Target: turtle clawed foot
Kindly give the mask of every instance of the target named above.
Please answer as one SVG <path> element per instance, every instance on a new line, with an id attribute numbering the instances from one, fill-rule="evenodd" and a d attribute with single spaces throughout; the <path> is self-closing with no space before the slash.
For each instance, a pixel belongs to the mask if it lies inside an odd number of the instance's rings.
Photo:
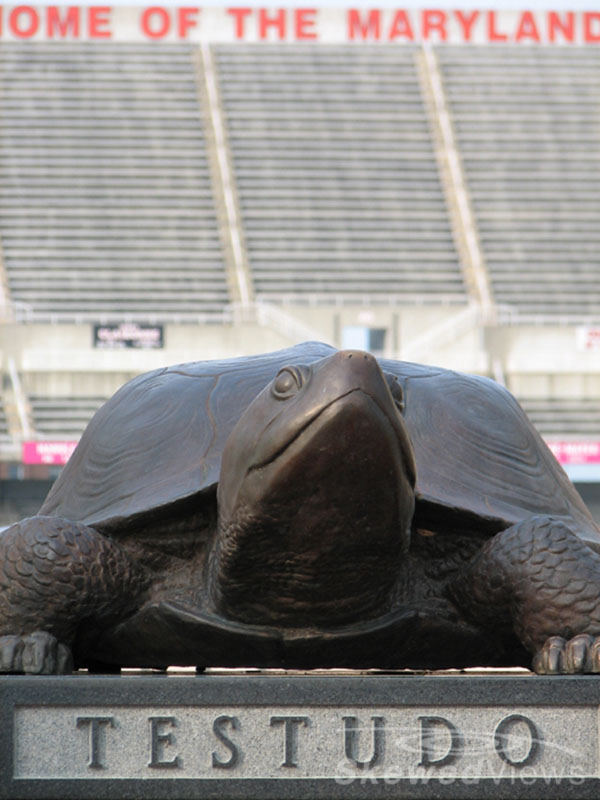
<path id="1" fill-rule="evenodd" d="M 73 671 L 73 659 L 70 649 L 48 633 L 39 631 L 25 635 L 10 635 L 0 636 L 0 673 L 25 674 L 67 674 Z"/>
<path id="2" fill-rule="evenodd" d="M 568 640 L 558 636 L 548 638 L 541 649 L 534 655 L 532 667 L 537 674 L 561 674 L 600 673 L 600 637 L 596 637 L 586 634 L 580 634 Z"/>

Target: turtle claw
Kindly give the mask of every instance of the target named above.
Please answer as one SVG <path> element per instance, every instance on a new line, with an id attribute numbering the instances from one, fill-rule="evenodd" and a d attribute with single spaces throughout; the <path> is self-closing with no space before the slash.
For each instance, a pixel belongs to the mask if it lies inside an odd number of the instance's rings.
<path id="1" fill-rule="evenodd" d="M 67 674 L 73 671 L 73 661 L 70 649 L 48 633 L 40 631 L 25 635 L 6 635 L 0 637 L 0 673 L 25 674 Z"/>
<path id="2" fill-rule="evenodd" d="M 533 670 L 539 674 L 561 674 L 600 673 L 600 637 L 596 637 L 586 634 L 580 634 L 568 640 L 558 636 L 548 638 L 541 649 L 536 654 L 533 659 Z"/>
<path id="3" fill-rule="evenodd" d="M 0 673 L 22 672 L 22 662 L 23 640 L 21 636 L 13 635 L 0 636 Z"/>

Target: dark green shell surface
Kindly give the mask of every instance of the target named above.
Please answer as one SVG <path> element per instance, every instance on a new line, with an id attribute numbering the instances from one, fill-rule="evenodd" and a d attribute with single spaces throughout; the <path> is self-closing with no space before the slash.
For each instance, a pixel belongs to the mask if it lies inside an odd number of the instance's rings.
<path id="1" fill-rule="evenodd" d="M 284 365 L 307 364 L 331 354 L 334 348 L 318 343 L 307 343 L 265 355 L 218 361 L 204 361 L 164 368 L 139 376 L 122 387 L 93 417 L 73 454 L 39 512 L 80 521 L 101 528 L 143 513 L 165 508 L 218 483 L 221 457 L 226 438 L 247 406 Z M 383 370 L 397 376 L 404 390 L 406 422 L 414 448 L 417 467 L 417 499 L 423 507 L 469 515 L 475 520 L 488 521 L 500 528 L 534 514 L 553 514 L 572 518 L 576 532 L 596 547 L 600 546 L 600 534 L 576 491 L 511 394 L 492 381 L 438 368 L 380 359 Z"/>

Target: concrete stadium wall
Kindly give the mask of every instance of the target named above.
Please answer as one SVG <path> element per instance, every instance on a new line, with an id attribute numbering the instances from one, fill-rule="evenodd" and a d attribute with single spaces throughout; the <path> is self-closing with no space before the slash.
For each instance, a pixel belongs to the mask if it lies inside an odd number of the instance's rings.
<path id="1" fill-rule="evenodd" d="M 251 323 L 216 325 L 168 324 L 164 326 L 165 348 L 148 350 L 133 349 L 105 350 L 93 348 L 92 325 L 54 325 L 16 324 L 3 326 L 0 335 L 0 351 L 4 369 L 10 356 L 14 359 L 27 391 L 45 394 L 109 394 L 132 375 L 169 364 L 206 359 L 226 358 L 278 349 L 311 337 L 342 347 L 345 327 L 357 326 L 386 330 L 384 353 L 389 358 L 403 358 L 472 373 L 494 375 L 503 374 L 511 391 L 520 396 L 600 397 L 600 352 L 578 350 L 575 327 L 539 326 L 483 328 L 475 324 L 453 326 L 465 309 L 460 307 L 295 306 L 287 305 L 282 309 L 299 329 L 282 330 L 273 325 Z"/>
<path id="2" fill-rule="evenodd" d="M 509 388 L 517 395 L 535 397 L 600 397 L 600 351 L 578 349 L 577 330 L 575 326 L 526 326 L 498 328 L 486 331 L 486 347 L 502 364 Z"/>
<path id="3" fill-rule="evenodd" d="M 166 325 L 164 331 L 165 347 L 160 349 L 136 349 L 106 350 L 93 348 L 92 325 L 42 325 L 28 324 L 7 326 L 2 329 L 0 345 L 4 366 L 9 357 L 13 358 L 22 377 L 23 385 L 28 393 L 55 395 L 79 394 L 84 395 L 110 395 L 127 380 L 137 374 L 171 364 L 207 359 L 227 358 L 285 347 L 290 343 L 283 336 L 255 325 Z"/>

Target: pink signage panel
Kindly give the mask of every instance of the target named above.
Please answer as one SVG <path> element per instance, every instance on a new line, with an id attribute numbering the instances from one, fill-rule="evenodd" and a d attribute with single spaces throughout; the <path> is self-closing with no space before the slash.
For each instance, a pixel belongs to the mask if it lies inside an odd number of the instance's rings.
<path id="1" fill-rule="evenodd" d="M 24 465 L 25 464 L 65 465 L 77 445 L 77 441 L 29 441 L 23 443 L 23 451 L 22 456 Z"/>
<path id="2" fill-rule="evenodd" d="M 65 465 L 78 443 L 74 441 L 30 441 L 23 444 L 23 464 L 30 464 Z M 600 441 L 590 441 L 548 440 L 547 444 L 554 455 L 561 464 L 600 464 Z"/>
<path id="3" fill-rule="evenodd" d="M 550 440 L 546 442 L 553 453 L 559 462 L 564 465 L 577 464 L 600 464 L 600 441 L 586 441 Z"/>

